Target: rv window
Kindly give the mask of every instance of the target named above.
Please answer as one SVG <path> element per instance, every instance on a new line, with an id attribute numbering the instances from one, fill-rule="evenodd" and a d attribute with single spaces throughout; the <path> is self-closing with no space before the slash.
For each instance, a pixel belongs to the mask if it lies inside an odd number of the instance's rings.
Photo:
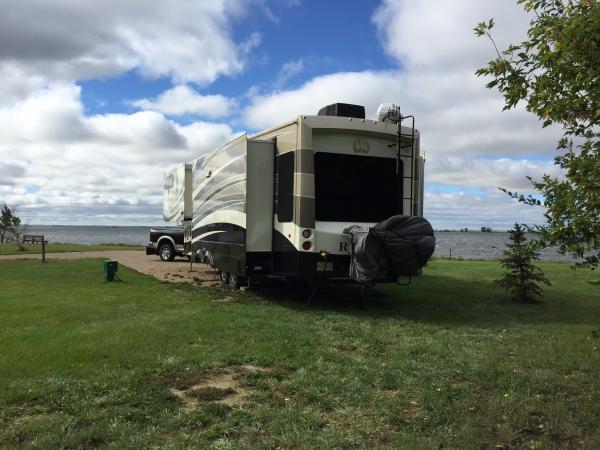
<path id="1" fill-rule="evenodd" d="M 277 217 L 279 222 L 291 222 L 293 219 L 293 190 L 294 168 L 294 152 L 289 152 L 276 157 L 277 163 L 277 178 L 276 201 L 276 205 Z"/>
<path id="2" fill-rule="evenodd" d="M 320 221 L 360 222 L 373 223 L 378 222 L 399 213 L 398 208 L 399 200 L 402 196 L 396 176 L 396 159 L 376 157 L 317 152 L 315 156 L 315 219 Z"/>

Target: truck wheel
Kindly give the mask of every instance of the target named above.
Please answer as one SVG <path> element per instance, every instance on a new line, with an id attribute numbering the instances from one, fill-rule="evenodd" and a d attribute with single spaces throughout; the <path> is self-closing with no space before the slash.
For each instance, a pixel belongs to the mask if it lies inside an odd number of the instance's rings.
<path id="1" fill-rule="evenodd" d="M 174 250 L 171 244 L 167 243 L 164 243 L 160 245 L 158 249 L 158 253 L 160 258 L 162 262 L 169 262 L 174 260 L 175 254 Z"/>

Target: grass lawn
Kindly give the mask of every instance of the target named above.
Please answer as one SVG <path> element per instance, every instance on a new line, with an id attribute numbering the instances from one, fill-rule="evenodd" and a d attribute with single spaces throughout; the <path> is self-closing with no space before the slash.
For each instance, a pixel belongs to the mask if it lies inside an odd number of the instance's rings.
<path id="1" fill-rule="evenodd" d="M 483 448 L 600 448 L 600 287 L 586 283 L 598 277 L 591 271 L 571 271 L 566 264 L 541 264 L 552 283 L 541 305 L 512 304 L 492 282 L 500 273 L 495 262 L 433 261 L 423 276 L 408 286 L 386 286 L 376 289 L 369 298 L 361 299 L 353 289 L 323 290 L 303 309 L 305 294 L 276 287 L 249 294 L 220 289 L 162 283 L 121 266 L 119 273 L 124 282 L 103 283 L 100 260 L 77 261 L 1 261 L 0 271 L 0 447 L 63 448 L 93 447 L 233 449 L 254 448 Z"/>
<path id="2" fill-rule="evenodd" d="M 128 245 L 122 244 L 95 244 L 91 245 L 79 244 L 51 243 L 46 245 L 46 253 L 69 252 L 84 252 L 91 251 L 114 250 L 142 250 L 143 246 Z M 11 243 L 9 244 L 0 244 L 0 255 L 41 254 L 42 250 L 41 244 L 25 244 L 21 246 L 25 249 L 20 251 L 18 244 Z"/>

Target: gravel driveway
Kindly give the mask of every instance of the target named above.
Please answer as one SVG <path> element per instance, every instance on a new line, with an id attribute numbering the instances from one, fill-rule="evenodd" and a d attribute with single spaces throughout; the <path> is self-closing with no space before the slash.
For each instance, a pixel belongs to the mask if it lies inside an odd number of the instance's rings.
<path id="1" fill-rule="evenodd" d="M 204 264 L 193 264 L 193 271 L 190 273 L 190 262 L 185 258 L 177 258 L 172 262 L 162 262 L 157 255 L 147 256 L 144 251 L 132 250 L 110 250 L 106 251 L 76 252 L 52 253 L 46 253 L 46 259 L 50 260 L 55 259 L 74 260 L 72 259 L 105 258 L 115 260 L 124 265 L 139 272 L 150 275 L 160 280 L 172 282 L 202 282 L 207 285 L 220 283 L 214 275 L 213 269 Z M 0 255 L 0 261 L 6 260 L 29 259 L 41 259 L 41 255 L 29 254 L 21 255 Z"/>

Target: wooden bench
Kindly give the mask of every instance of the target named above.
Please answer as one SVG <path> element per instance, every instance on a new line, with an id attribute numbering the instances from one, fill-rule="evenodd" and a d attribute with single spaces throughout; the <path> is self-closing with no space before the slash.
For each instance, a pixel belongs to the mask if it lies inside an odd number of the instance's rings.
<path id="1" fill-rule="evenodd" d="M 23 235 L 23 243 L 27 243 L 36 244 L 36 243 L 43 244 L 47 244 L 48 242 L 49 241 L 45 240 L 43 235 Z"/>

